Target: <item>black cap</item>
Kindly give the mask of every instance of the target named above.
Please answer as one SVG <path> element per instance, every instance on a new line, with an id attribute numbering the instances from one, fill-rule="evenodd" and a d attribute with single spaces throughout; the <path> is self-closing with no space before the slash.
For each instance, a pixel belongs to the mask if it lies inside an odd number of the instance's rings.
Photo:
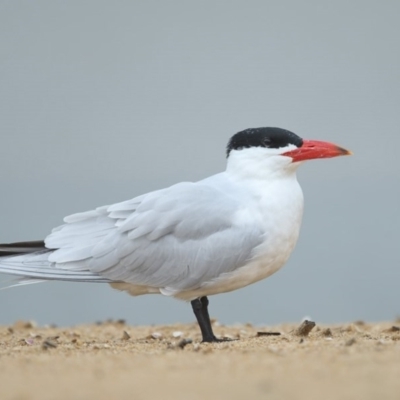
<path id="1" fill-rule="evenodd" d="M 231 150 L 238 150 L 246 148 L 255 147 L 278 148 L 285 147 L 291 144 L 301 148 L 304 140 L 292 132 L 284 129 L 272 127 L 265 127 L 263 128 L 250 128 L 237 133 L 231 138 L 227 146 L 227 155 L 228 157 Z"/>

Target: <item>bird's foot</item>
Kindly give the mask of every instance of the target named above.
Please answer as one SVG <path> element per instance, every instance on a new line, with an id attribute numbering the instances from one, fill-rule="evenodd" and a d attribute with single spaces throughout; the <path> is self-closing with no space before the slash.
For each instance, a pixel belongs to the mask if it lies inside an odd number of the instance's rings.
<path id="1" fill-rule="evenodd" d="M 233 341 L 237 339 L 235 339 L 224 337 L 226 338 L 217 338 L 214 334 L 212 328 L 211 322 L 208 311 L 208 306 L 209 302 L 207 297 L 203 296 L 203 297 L 192 300 L 191 303 L 192 307 L 200 328 L 202 335 L 202 343 L 216 343 Z"/>
<path id="2" fill-rule="evenodd" d="M 209 337 L 203 337 L 203 339 L 201 343 L 216 343 L 229 342 L 236 341 L 239 339 L 225 338 L 218 338 L 215 336 L 211 336 Z"/>

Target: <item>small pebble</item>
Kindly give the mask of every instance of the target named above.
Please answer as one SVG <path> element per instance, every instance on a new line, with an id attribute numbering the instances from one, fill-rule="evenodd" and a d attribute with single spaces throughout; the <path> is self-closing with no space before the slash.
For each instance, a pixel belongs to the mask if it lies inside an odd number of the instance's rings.
<path id="1" fill-rule="evenodd" d="M 311 331 L 316 325 L 315 322 L 307 320 L 304 320 L 303 322 L 298 328 L 291 332 L 292 333 L 297 336 L 300 336 L 307 337 Z"/>
<path id="2" fill-rule="evenodd" d="M 164 336 L 161 333 L 157 332 L 153 332 L 150 336 L 152 337 L 150 338 L 156 339 L 160 339 Z"/>
<path id="3" fill-rule="evenodd" d="M 187 345 L 192 343 L 192 339 L 188 338 L 189 339 L 183 339 L 179 342 L 177 346 L 182 349 L 184 349 L 186 346 Z"/>
<path id="4" fill-rule="evenodd" d="M 388 333 L 395 333 L 400 332 L 400 327 L 396 326 L 392 326 L 392 327 L 383 331 L 383 332 Z"/>
<path id="5" fill-rule="evenodd" d="M 259 337 L 260 336 L 279 336 L 282 334 L 279 332 L 269 332 L 259 331 L 261 332 L 257 332 L 257 336 Z"/>
<path id="6" fill-rule="evenodd" d="M 123 340 L 128 340 L 132 337 L 125 331 L 123 331 L 122 341 Z"/>
<path id="7" fill-rule="evenodd" d="M 59 345 L 58 344 L 57 342 L 53 340 L 47 339 L 42 344 L 42 349 L 46 350 L 51 348 L 55 348 Z"/>

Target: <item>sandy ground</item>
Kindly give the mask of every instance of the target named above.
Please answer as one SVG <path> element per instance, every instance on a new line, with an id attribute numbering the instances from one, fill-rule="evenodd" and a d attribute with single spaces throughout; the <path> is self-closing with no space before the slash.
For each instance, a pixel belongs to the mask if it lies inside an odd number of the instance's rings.
<path id="1" fill-rule="evenodd" d="M 380 399 L 400 399 L 400 321 L 375 324 L 360 322 L 338 326 L 316 326 L 307 337 L 296 336 L 296 325 L 285 325 L 270 327 L 254 327 L 250 325 L 224 326 L 214 323 L 214 330 L 217 335 L 240 340 L 213 344 L 199 344 L 200 336 L 196 324 L 146 327 L 126 326 L 122 321 L 66 328 L 38 327 L 31 323 L 19 322 L 11 326 L 0 327 L 0 400 L 108 399 L 251 399 Z M 281 332 L 279 336 L 257 336 L 257 332 Z"/>

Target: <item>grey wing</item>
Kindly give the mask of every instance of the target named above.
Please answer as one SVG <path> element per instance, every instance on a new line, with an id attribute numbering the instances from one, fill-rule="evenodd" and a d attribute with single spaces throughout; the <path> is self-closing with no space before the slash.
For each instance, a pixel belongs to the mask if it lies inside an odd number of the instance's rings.
<path id="1" fill-rule="evenodd" d="M 240 211 L 241 203 L 236 196 L 229 196 L 219 189 L 203 183 L 182 183 L 168 188 L 135 198 L 129 201 L 98 209 L 87 213 L 77 214 L 66 218 L 67 224 L 55 230 L 46 240 L 46 247 L 58 249 L 50 255 L 49 260 L 61 268 L 88 270 L 111 280 L 179 291 L 197 288 L 222 274 L 240 268 L 252 255 L 252 251 L 262 241 L 262 233 L 254 227 L 246 227 L 235 225 L 235 215 Z"/>

